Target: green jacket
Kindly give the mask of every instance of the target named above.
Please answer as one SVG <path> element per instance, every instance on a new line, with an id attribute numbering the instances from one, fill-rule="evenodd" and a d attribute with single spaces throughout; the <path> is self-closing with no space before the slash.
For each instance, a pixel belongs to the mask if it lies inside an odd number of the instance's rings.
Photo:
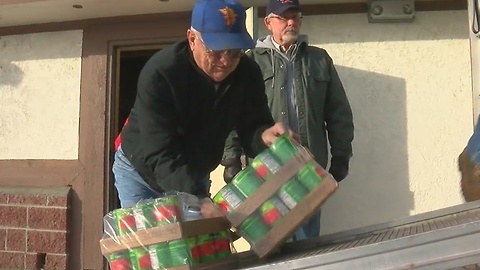
<path id="1" fill-rule="evenodd" d="M 293 99 L 297 110 L 297 120 L 295 131 L 300 135 L 301 143 L 311 151 L 320 165 L 326 167 L 328 160 L 328 148 L 327 137 L 330 144 L 331 156 L 349 159 L 352 155 L 352 143 L 354 135 L 354 129 L 352 111 L 344 89 L 331 58 L 325 50 L 309 45 L 306 41 L 306 36 L 300 36 L 299 41 L 292 54 L 291 65 L 287 65 L 289 60 L 285 55 L 275 48 L 269 36 L 257 41 L 256 48 L 246 53 L 258 63 L 262 71 L 270 110 L 275 121 L 289 124 L 288 109 L 291 95 L 287 91 L 287 66 L 290 68 L 295 94 Z M 234 131 L 226 141 L 224 159 L 239 157 L 242 152 Z"/>

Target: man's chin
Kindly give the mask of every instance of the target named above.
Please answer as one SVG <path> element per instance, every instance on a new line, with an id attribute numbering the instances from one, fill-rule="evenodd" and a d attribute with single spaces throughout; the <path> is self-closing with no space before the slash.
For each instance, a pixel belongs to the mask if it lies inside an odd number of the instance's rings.
<path id="1" fill-rule="evenodd" d="M 298 35 L 287 35 L 283 36 L 283 41 L 287 43 L 293 43 L 297 41 L 298 37 Z"/>
<path id="2" fill-rule="evenodd" d="M 223 73 L 221 74 L 214 74 L 211 76 L 210 77 L 212 80 L 219 83 L 223 81 L 228 75 L 226 75 Z"/>
<path id="3" fill-rule="evenodd" d="M 213 72 L 212 76 L 210 77 L 216 82 L 221 82 L 221 81 L 225 80 L 226 76 L 227 78 L 228 76 L 231 72 L 223 71 L 223 70 L 221 71 Z"/>

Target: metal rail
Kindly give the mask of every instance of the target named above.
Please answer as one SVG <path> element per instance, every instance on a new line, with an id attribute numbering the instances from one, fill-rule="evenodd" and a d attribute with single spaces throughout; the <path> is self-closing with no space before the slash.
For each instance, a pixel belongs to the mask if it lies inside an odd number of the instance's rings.
<path id="1" fill-rule="evenodd" d="M 320 238 L 285 244 L 280 248 L 279 252 L 264 261 L 259 261 L 251 251 L 239 254 L 241 260 L 239 269 L 261 270 L 268 269 L 282 270 L 301 269 L 353 269 L 357 270 L 366 269 L 386 269 L 390 270 L 403 269 L 450 269 L 480 262 L 480 201 L 477 201 L 416 215 L 393 221 L 338 233 L 319 237 Z"/>

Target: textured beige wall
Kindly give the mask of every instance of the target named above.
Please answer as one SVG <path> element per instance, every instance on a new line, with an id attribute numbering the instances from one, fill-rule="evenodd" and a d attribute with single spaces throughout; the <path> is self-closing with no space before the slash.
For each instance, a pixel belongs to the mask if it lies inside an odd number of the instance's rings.
<path id="1" fill-rule="evenodd" d="M 471 85 L 467 11 L 447 11 L 443 12 L 418 12 L 414 23 L 380 24 L 369 24 L 365 14 L 306 17 L 303 32 L 311 36 L 311 42 L 327 49 L 335 61 L 351 102 L 356 126 L 354 149 L 354 157 L 351 164 L 351 175 L 342 183 L 338 192 L 325 204 L 322 220 L 322 233 L 328 233 L 386 221 L 462 203 L 456 159 L 472 131 L 472 89 Z"/>
<path id="2" fill-rule="evenodd" d="M 78 155 L 79 127 L 79 108 L 82 38 L 82 31 L 59 32 L 6 36 L 0 37 L 0 159 L 77 159 Z"/>

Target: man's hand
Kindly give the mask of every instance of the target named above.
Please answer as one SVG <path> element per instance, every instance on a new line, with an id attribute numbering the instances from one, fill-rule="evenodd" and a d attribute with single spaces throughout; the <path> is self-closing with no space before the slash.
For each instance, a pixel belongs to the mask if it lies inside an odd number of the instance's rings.
<path id="1" fill-rule="evenodd" d="M 269 146 L 280 136 L 286 133 L 293 139 L 297 141 L 299 141 L 299 136 L 283 124 L 283 123 L 280 122 L 267 129 L 262 133 L 262 139 L 264 143 L 268 146 Z"/>
<path id="2" fill-rule="evenodd" d="M 338 182 L 342 181 L 348 174 L 349 170 L 349 158 L 345 157 L 332 157 L 329 172 L 335 179 Z"/>
<path id="3" fill-rule="evenodd" d="M 207 198 L 200 200 L 200 203 L 201 213 L 204 218 L 223 217 L 225 217 L 224 215 L 220 210 L 209 198 Z"/>
<path id="4" fill-rule="evenodd" d="M 242 170 L 242 164 L 240 158 L 240 157 L 236 158 L 231 158 L 223 160 L 222 159 L 221 165 L 225 166 L 223 175 L 225 183 L 230 183 L 236 174 Z"/>

